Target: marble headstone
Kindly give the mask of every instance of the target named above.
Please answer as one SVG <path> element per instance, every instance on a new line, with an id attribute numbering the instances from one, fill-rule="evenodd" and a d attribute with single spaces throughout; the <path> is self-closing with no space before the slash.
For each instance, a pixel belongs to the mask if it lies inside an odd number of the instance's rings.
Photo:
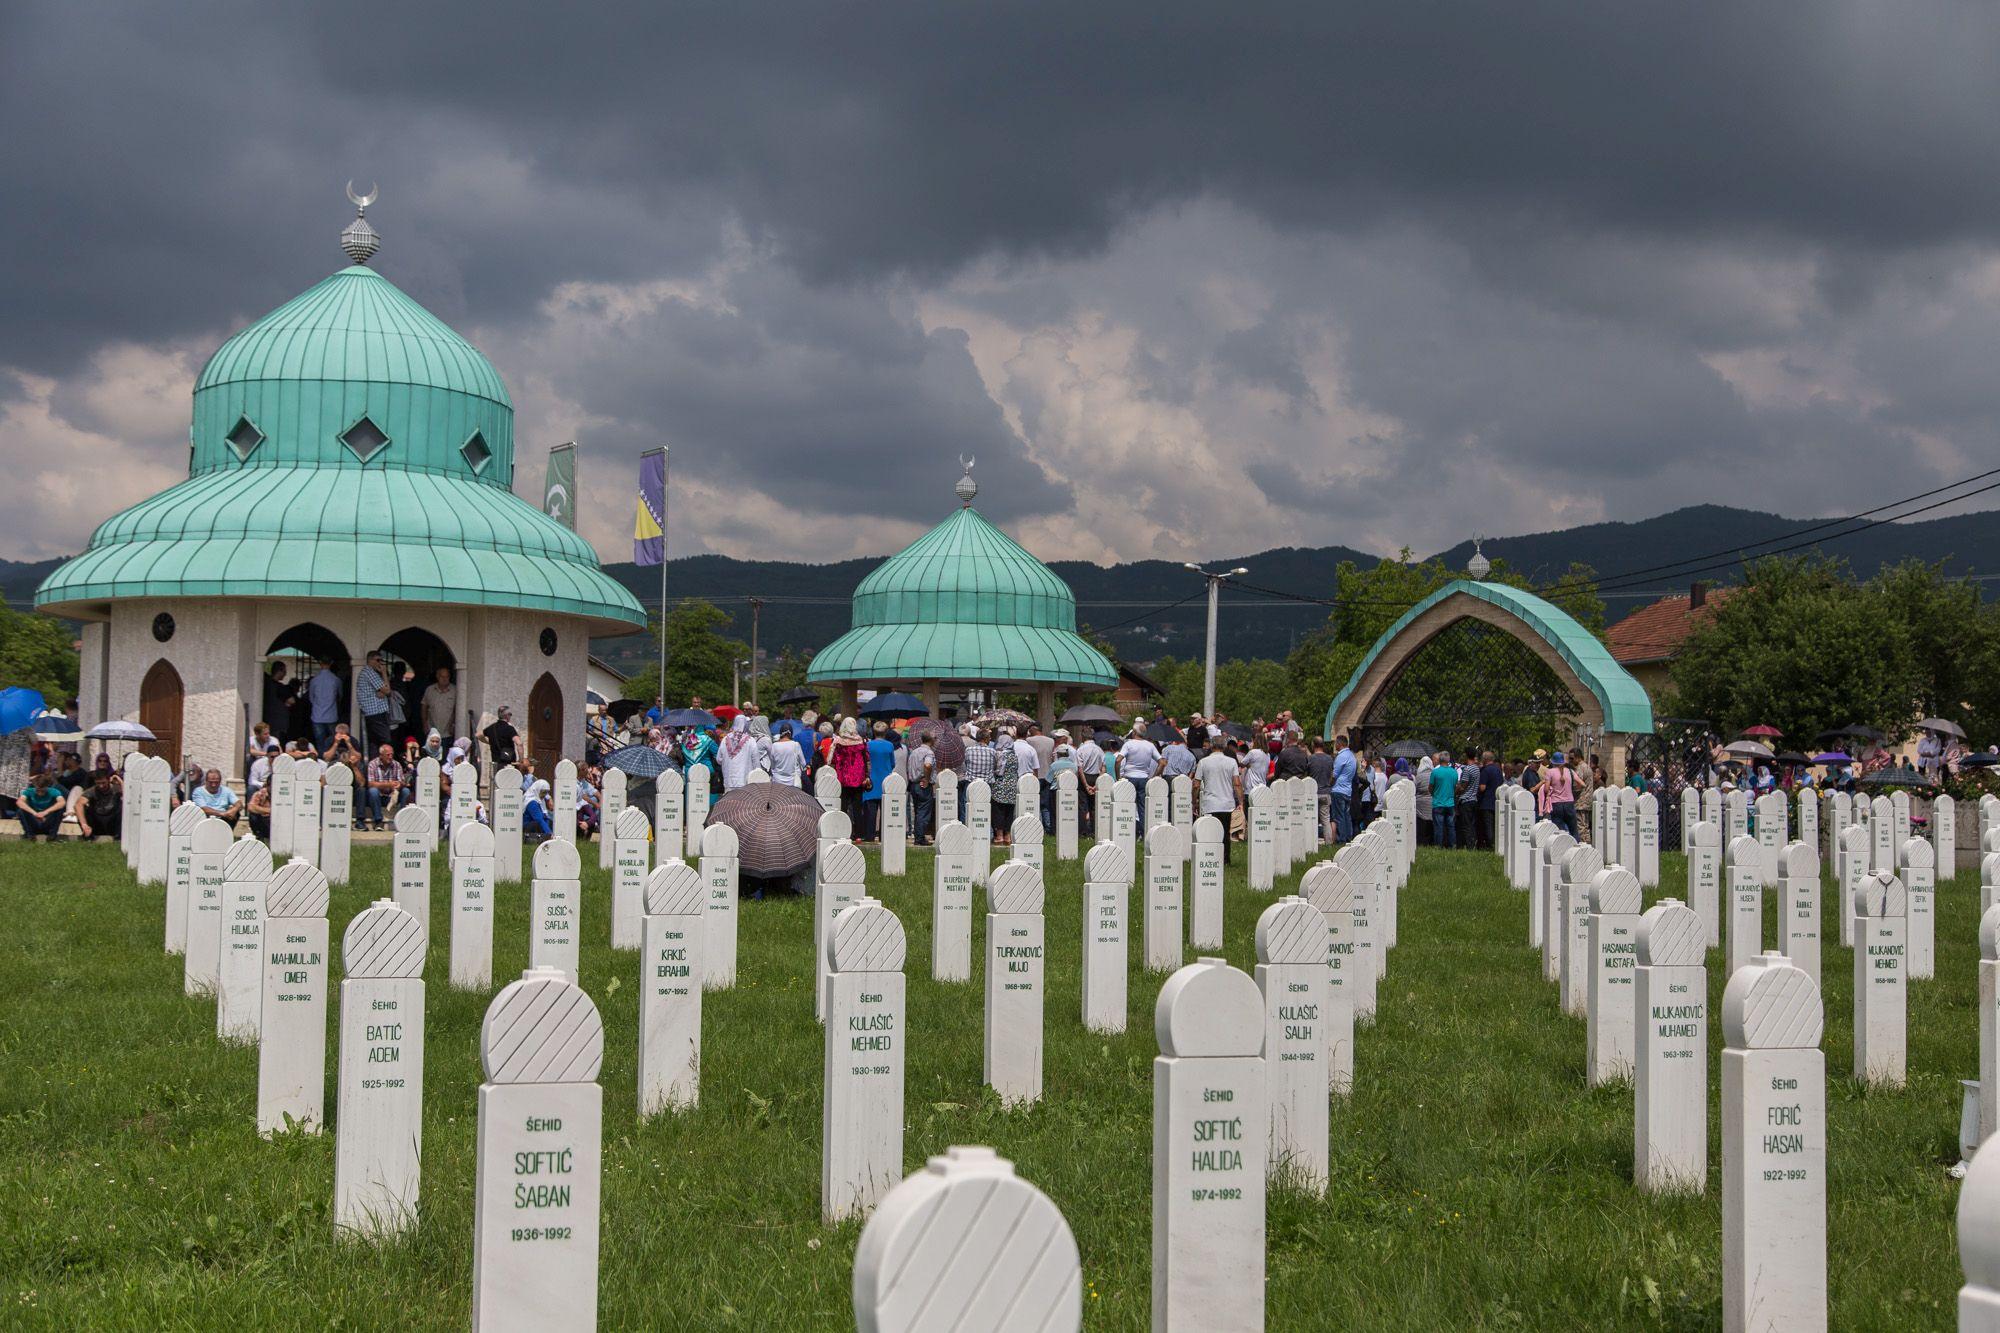
<path id="1" fill-rule="evenodd" d="M 1635 973 L 1642 892 L 1635 874 L 1620 866 L 1594 874 L 1589 890 L 1591 912 L 1588 918 L 1586 1050 L 1586 1078 L 1591 1087 L 1630 1077 L 1636 1057 L 1636 1000 Z"/>
<path id="2" fill-rule="evenodd" d="M 609 769 L 603 773 L 600 789 L 598 855 L 599 869 L 608 870 L 613 868 L 619 817 L 627 807 L 628 775 L 621 770 Z M 647 842 L 651 821 L 641 809 L 640 841 Z M 638 911 L 634 910 L 634 929 L 636 934 Z M 619 917 L 614 907 L 614 931 Z M 638 947 L 636 940 L 633 944 L 613 947 Z M 641 874 L 642 892 L 645 875 Z"/>
<path id="3" fill-rule="evenodd" d="M 690 1109 L 699 1101 L 706 901 L 706 889 L 697 871 L 675 859 L 652 871 L 645 887 L 644 918 L 642 927 L 638 1070 L 638 1114 L 642 1119 L 664 1111 Z"/>
<path id="4" fill-rule="evenodd" d="M 826 933 L 827 1002 L 823 1097 L 822 1220 L 829 1225 L 871 1210 L 899 1180 L 902 1170 L 906 1018 L 904 965 L 906 949 L 904 930 L 892 912 L 875 899 L 862 897 L 833 918 Z"/>
<path id="5" fill-rule="evenodd" d="M 973 839 L 969 828 L 955 820 L 948 820 L 941 825 L 935 841 L 932 931 L 933 979 L 946 982 L 970 981 L 973 895 L 972 866 Z"/>
<path id="6" fill-rule="evenodd" d="M 966 825 L 972 836 L 971 863 L 975 885 L 984 886 L 991 872 L 992 842 L 993 838 L 991 788 L 985 779 L 975 778 L 967 782 L 965 787 Z"/>
<path id="7" fill-rule="evenodd" d="M 1907 892 L 1902 882 L 1889 872 L 1870 874 L 1855 893 L 1854 1000 L 1854 1076 L 1874 1086 L 1902 1087 L 1906 1079 L 1907 1023 Z"/>
<path id="8" fill-rule="evenodd" d="M 351 919 L 342 939 L 343 980 L 340 987 L 338 1075 L 333 1214 L 337 1230 L 372 1238 L 391 1236 L 414 1227 L 419 1196 L 425 1042 L 425 986 L 422 978 L 427 946 L 421 923 L 389 899 L 379 899 Z"/>
<path id="9" fill-rule="evenodd" d="M 1928 840 L 1913 837 L 1904 841 L 1900 850 L 1900 875 L 1906 890 L 1908 915 L 1907 930 L 1906 974 L 1909 980 L 1926 980 L 1935 977 L 1936 935 L 1936 895 L 1937 881 L 1934 849 Z"/>
<path id="10" fill-rule="evenodd" d="M 645 888 L 650 870 L 649 821 L 645 811 L 636 807 L 627 807 L 612 826 L 610 839 L 603 838 L 603 825 L 600 829 L 600 844 L 610 847 L 612 882 L 611 945 L 616 950 L 640 949 L 641 945 L 641 917 L 643 913 Z"/>
<path id="11" fill-rule="evenodd" d="M 830 937 L 833 922 L 837 914 L 864 899 L 865 861 L 859 848 L 851 842 L 841 840 L 828 849 L 815 899 L 815 912 L 821 924 L 820 937 L 823 941 Z M 816 1015 L 825 1018 L 829 977 L 829 950 L 822 948 L 817 959 L 815 998 Z"/>
<path id="12" fill-rule="evenodd" d="M 533 878 L 530 895 L 529 968 L 558 971 L 574 984 L 580 981 L 580 964 L 582 917 L 581 862 L 576 848 L 566 841 L 550 838 L 538 844 L 532 860 Z"/>
<path id="13" fill-rule="evenodd" d="M 1213 815 L 1204 815 L 1193 822 L 1192 884 L 1187 940 L 1192 947 L 1218 949 L 1223 947 L 1225 863 L 1223 843 L 1228 833 L 1222 820 Z"/>
<path id="14" fill-rule="evenodd" d="M 1346 982 L 1353 966 L 1355 886 L 1347 870 L 1331 861 L 1322 861 L 1307 869 L 1300 881 L 1301 895 L 1320 911 L 1327 929 L 1326 982 L 1320 1025 L 1324 1034 L 1323 1063 L 1330 1094 L 1343 1097 L 1351 1094 L 1354 1068 L 1354 1005 Z"/>
<path id="15" fill-rule="evenodd" d="M 184 993 L 191 995 L 213 993 L 219 984 L 220 956 L 224 940 L 224 901 L 227 857 L 235 837 L 224 821 L 204 818 L 191 835 L 186 935 L 183 963 Z"/>
<path id="16" fill-rule="evenodd" d="M 508 764 L 496 771 L 491 803 L 492 828 L 495 836 L 495 861 L 497 882 L 503 884 L 521 883 L 523 878 L 524 857 L 523 809 L 525 800 L 520 769 Z"/>
<path id="17" fill-rule="evenodd" d="M 493 967 L 494 860 L 492 831 L 483 824 L 468 821 L 455 828 L 451 850 L 452 910 L 449 949 L 449 984 L 457 990 L 484 991 L 492 986 Z"/>
<path id="18" fill-rule="evenodd" d="M 550 779 L 552 836 L 574 843 L 577 843 L 577 767 L 574 761 L 565 758 L 557 761 Z"/>
<path id="19" fill-rule="evenodd" d="M 711 990 L 733 988 L 737 974 L 740 846 L 737 830 L 723 824 L 712 824 L 701 832 L 700 874 L 707 893 L 706 935 L 703 953 L 705 988 Z"/>
<path id="20" fill-rule="evenodd" d="M 430 823 L 432 816 L 420 804 L 400 808 L 395 815 L 392 851 L 394 900 L 425 927 L 427 935 L 430 916 L 431 849 L 434 842 L 434 831 Z"/>
<path id="21" fill-rule="evenodd" d="M 908 831 L 908 780 L 901 774 L 892 772 L 882 780 L 882 795 L 880 805 L 880 869 L 885 876 L 902 877 L 906 870 Z"/>
<path id="22" fill-rule="evenodd" d="M 1806 841 L 1795 841 L 1781 850 L 1778 861 L 1779 927 L 1781 951 L 1818 985 L 1820 980 L 1820 862 L 1816 847 Z"/>
<path id="23" fill-rule="evenodd" d="M 1321 1025 L 1327 986 L 1326 950 L 1329 938 L 1324 915 L 1304 897 L 1288 896 L 1279 899 L 1258 918 L 1255 940 L 1258 962 L 1254 976 L 1264 1000 L 1264 1052 L 1269 1135 L 1268 1168 L 1273 1176 L 1285 1175 L 1316 1193 L 1324 1191 L 1330 1169 L 1328 1081 L 1325 1065 L 1326 1037 Z"/>
<path id="24" fill-rule="evenodd" d="M 190 800 L 175 808 L 169 818 L 167 834 L 168 844 L 167 867 L 164 900 L 164 951 L 172 955 L 184 955 L 187 940 L 188 906 L 192 865 L 192 835 L 208 815 Z"/>
<path id="25" fill-rule="evenodd" d="M 1044 891 L 1040 869 L 1016 860 L 997 868 L 989 881 L 984 1020 L 984 1082 L 995 1090 L 1004 1106 L 1030 1105 L 1041 1098 L 1044 1042 L 1045 949 Z"/>
<path id="26" fill-rule="evenodd" d="M 1085 882 L 1082 899 L 1082 1023 L 1086 1030 L 1105 1033 L 1124 1032 L 1127 1024 L 1127 905 L 1131 883 L 1131 864 L 1115 841 L 1100 841 L 1085 856 Z"/>
<path id="27" fill-rule="evenodd" d="M 234 841 L 225 856 L 221 935 L 218 953 L 217 1032 L 221 1040 L 237 1043 L 258 1042 L 261 1030 L 266 886 L 273 873 L 272 856 L 264 844 L 252 837 Z"/>
<path id="28" fill-rule="evenodd" d="M 323 776 L 319 866 L 326 874 L 331 885 L 342 886 L 348 882 L 350 874 L 355 788 L 355 771 L 344 762 L 328 765 Z"/>
<path id="29" fill-rule="evenodd" d="M 1184 925 L 1184 875 L 1186 858 L 1180 844 L 1181 834 L 1172 824 L 1163 822 L 1149 827 L 1146 840 L 1143 933 L 1144 962 L 1148 971 L 1171 972 L 1180 966 L 1183 955 Z"/>
<path id="30" fill-rule="evenodd" d="M 1757 840 L 1740 834 L 1730 845 L 1730 862 L 1727 869 L 1729 903 L 1725 936 L 1726 968 L 1730 975 L 1762 953 L 1764 848 Z"/>
<path id="31" fill-rule="evenodd" d="M 1635 1132 L 1634 1184 L 1644 1192 L 1705 1192 L 1707 1169 L 1707 989 L 1705 928 L 1695 913 L 1679 900 L 1663 899 L 1642 916 L 1638 930 L 1635 996 L 1637 1013 L 1634 1076 Z"/>
<path id="32" fill-rule="evenodd" d="M 1080 813 L 1078 781 L 1074 769 L 1066 769 L 1056 775 L 1053 798 L 1055 819 L 1056 858 L 1063 861 L 1076 860 L 1079 854 L 1079 817 Z"/>
<path id="33" fill-rule="evenodd" d="M 324 873 L 306 861 L 296 859 L 276 869 L 266 883 L 257 1120 L 258 1133 L 268 1135 L 291 1128 L 317 1133 L 324 1127 L 329 888 Z"/>

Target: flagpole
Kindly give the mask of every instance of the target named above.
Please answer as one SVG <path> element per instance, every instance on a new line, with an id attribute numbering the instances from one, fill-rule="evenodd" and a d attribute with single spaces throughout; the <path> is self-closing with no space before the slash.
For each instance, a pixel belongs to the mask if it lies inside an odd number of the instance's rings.
<path id="1" fill-rule="evenodd" d="M 666 631 L 667 546 L 668 494 L 668 448 L 662 447 L 657 450 L 662 459 L 662 478 L 660 523 L 661 533 L 660 586 L 660 612 L 657 695 L 663 710 L 665 706 L 665 679 L 667 656 Z"/>

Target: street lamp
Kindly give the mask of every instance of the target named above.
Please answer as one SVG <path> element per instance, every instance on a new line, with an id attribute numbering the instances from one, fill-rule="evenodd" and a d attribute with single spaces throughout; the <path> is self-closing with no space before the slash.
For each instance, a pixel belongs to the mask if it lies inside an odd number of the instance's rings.
<path id="1" fill-rule="evenodd" d="M 1213 573 L 1192 562 L 1185 562 L 1183 567 L 1207 579 L 1208 605 L 1205 678 L 1203 702 L 1203 717 L 1211 720 L 1215 713 L 1216 646 L 1219 593 L 1220 583 L 1227 578 L 1247 574 L 1247 567 L 1238 567 L 1222 573 Z"/>
<path id="2" fill-rule="evenodd" d="M 741 704 L 741 669 L 752 664 L 749 659 L 737 659 L 732 661 L 732 687 L 731 702 L 740 708 Z"/>

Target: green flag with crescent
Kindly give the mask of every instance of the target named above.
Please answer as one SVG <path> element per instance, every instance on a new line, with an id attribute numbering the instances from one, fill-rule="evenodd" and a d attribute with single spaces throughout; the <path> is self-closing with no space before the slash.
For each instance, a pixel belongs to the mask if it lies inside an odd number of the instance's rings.
<path id="1" fill-rule="evenodd" d="M 568 442 L 552 447 L 549 453 L 545 478 L 543 509 L 548 515 L 572 530 L 576 531 L 575 495 L 576 473 L 576 442 Z"/>

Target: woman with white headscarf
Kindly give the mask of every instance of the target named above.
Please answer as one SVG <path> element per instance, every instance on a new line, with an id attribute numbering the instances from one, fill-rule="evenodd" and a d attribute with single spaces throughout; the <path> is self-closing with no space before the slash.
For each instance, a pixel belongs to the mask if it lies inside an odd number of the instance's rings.
<path id="1" fill-rule="evenodd" d="M 749 730 L 749 716 L 739 713 L 733 721 L 730 732 L 721 743 L 719 765 L 724 792 L 733 791 L 747 784 L 751 770 L 758 767 L 758 748 Z"/>

